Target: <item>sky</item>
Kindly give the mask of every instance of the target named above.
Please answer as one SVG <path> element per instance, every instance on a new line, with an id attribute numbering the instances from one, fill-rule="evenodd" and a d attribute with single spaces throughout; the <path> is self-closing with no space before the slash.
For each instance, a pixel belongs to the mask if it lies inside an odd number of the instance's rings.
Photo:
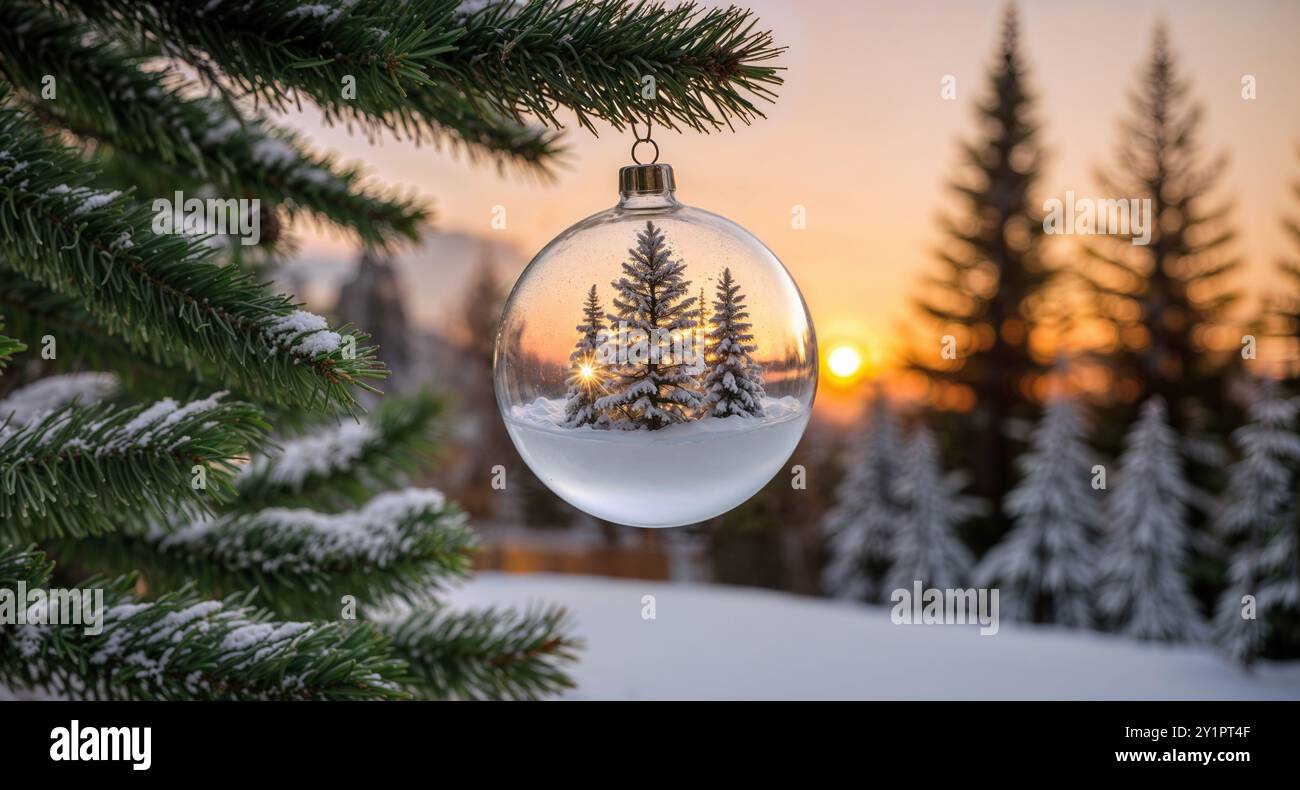
<path id="1" fill-rule="evenodd" d="M 731 218 L 763 240 L 790 270 L 807 301 L 823 351 L 848 341 L 885 366 L 893 359 L 919 278 L 934 265 L 932 253 L 940 239 L 936 217 L 951 204 L 944 185 L 954 172 L 959 141 L 973 134 L 973 108 L 997 42 L 1003 3 L 978 0 L 915 0 L 908 2 L 742 0 L 788 50 L 778 63 L 786 69 L 778 98 L 753 125 L 713 134 L 655 132 L 662 158 L 676 169 L 679 200 Z M 1300 1 L 1276 0 L 1133 2 L 1094 0 L 1087 2 L 1021 2 L 1022 38 L 1050 162 L 1040 186 L 1040 200 L 1073 190 L 1079 196 L 1103 197 L 1092 174 L 1111 163 L 1118 125 L 1159 21 L 1164 20 L 1196 100 L 1204 107 L 1203 144 L 1207 153 L 1227 153 L 1230 162 L 1218 196 L 1234 204 L 1233 222 L 1240 235 L 1237 249 L 1248 261 L 1239 284 L 1256 297 L 1275 281 L 1272 264 L 1290 251 L 1279 222 L 1284 214 L 1300 215 L 1290 189 L 1300 178 L 1300 48 Z M 617 202 L 616 170 L 629 162 L 630 134 L 602 128 L 599 138 L 573 125 L 567 132 L 568 161 L 549 185 L 424 146 L 386 139 L 376 146 L 342 128 L 323 128 L 314 109 L 288 120 L 322 146 L 364 164 L 378 180 L 413 191 L 434 203 L 439 231 L 487 237 L 519 251 L 521 264 L 566 227 Z M 313 261 L 348 260 L 355 256 L 346 239 L 310 229 L 302 239 L 303 257 Z M 441 264 L 432 254 L 408 272 L 436 285 Z M 946 75 L 955 78 L 956 100 L 943 99 L 940 88 Z M 1242 76 L 1255 77 L 1256 99 L 1242 99 Z M 806 210 L 806 228 L 791 227 L 796 205 Z M 496 206 L 505 207 L 505 228 L 491 227 Z"/>

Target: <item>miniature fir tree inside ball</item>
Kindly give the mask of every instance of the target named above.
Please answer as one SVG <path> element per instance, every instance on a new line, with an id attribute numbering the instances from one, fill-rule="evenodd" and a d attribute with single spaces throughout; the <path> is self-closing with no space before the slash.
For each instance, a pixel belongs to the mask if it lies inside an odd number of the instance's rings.
<path id="1" fill-rule="evenodd" d="M 784 467 L 808 423 L 816 387 L 817 365 L 814 329 L 799 290 L 781 262 L 754 236 L 726 218 L 681 204 L 675 196 L 672 168 L 664 164 L 622 168 L 619 204 L 574 225 L 548 244 L 525 269 L 507 301 L 496 342 L 494 371 L 497 400 L 510 436 L 530 469 L 561 498 L 600 519 L 642 527 L 673 527 L 713 518 L 748 499 Z"/>

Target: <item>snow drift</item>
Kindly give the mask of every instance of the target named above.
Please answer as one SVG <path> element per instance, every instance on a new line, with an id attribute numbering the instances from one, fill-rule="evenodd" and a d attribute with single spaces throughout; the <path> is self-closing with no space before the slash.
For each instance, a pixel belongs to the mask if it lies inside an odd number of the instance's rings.
<path id="1" fill-rule="evenodd" d="M 1112 635 L 1003 621 L 998 635 L 981 637 L 977 626 L 893 625 L 889 609 L 757 590 L 572 576 L 484 573 L 451 597 L 455 605 L 518 605 L 548 601 L 567 606 L 586 645 L 573 671 L 578 685 L 570 697 L 591 699 L 1300 699 L 1300 662 L 1262 663 L 1249 672 L 1208 647 L 1156 645 Z M 655 619 L 642 619 L 648 596 L 653 596 Z"/>

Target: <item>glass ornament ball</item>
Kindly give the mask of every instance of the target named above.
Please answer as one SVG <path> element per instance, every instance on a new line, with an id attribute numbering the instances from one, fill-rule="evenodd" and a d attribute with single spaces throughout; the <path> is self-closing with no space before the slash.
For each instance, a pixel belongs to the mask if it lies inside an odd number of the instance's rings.
<path id="1" fill-rule="evenodd" d="M 803 298 L 785 267 L 761 241 L 732 221 L 677 201 L 672 168 L 654 163 L 621 169 L 619 203 L 570 227 L 543 248 L 521 274 L 506 303 L 495 343 L 494 380 L 498 405 L 511 439 L 532 472 L 560 498 L 601 520 L 641 527 L 671 527 L 700 522 L 724 513 L 751 497 L 785 466 L 809 420 L 816 389 L 818 365 L 814 329 Z"/>

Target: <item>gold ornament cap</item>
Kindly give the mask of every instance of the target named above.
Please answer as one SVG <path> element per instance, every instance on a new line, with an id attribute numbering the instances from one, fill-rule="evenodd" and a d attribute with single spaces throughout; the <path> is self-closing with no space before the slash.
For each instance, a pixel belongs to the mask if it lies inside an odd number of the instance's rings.
<path id="1" fill-rule="evenodd" d="M 619 174 L 619 192 L 626 196 L 667 194 L 675 191 L 675 180 L 671 165 L 660 163 L 640 164 L 621 167 Z"/>

